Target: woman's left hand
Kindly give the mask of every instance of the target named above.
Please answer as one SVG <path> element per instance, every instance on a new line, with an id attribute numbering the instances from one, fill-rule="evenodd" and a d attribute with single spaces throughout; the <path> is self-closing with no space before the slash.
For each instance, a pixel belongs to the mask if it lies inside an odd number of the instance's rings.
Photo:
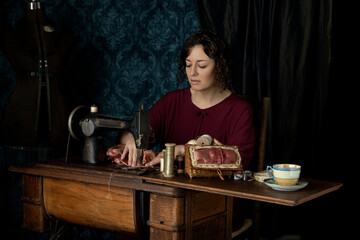
<path id="1" fill-rule="evenodd" d="M 160 158 L 163 157 L 165 158 L 164 154 L 162 153 L 164 152 L 160 152 L 156 157 L 149 162 L 144 165 L 147 166 L 153 166 L 160 163 Z M 183 145 L 176 145 L 175 147 L 175 151 L 174 155 L 175 159 L 177 155 L 184 155 L 185 151 L 185 146 Z"/>
<path id="2" fill-rule="evenodd" d="M 146 167 L 153 166 L 160 163 L 160 158 L 163 157 L 164 153 L 163 155 L 163 152 L 160 152 L 156 157 L 155 155 L 155 159 L 154 157 L 149 163 L 148 161 L 145 165 Z"/>

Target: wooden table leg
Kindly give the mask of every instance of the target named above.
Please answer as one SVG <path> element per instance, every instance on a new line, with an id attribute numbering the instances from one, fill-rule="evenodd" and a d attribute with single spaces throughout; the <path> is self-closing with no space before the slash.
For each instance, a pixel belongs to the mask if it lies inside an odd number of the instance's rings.
<path id="1" fill-rule="evenodd" d="M 176 197 L 150 193 L 150 208 L 149 219 L 148 224 L 150 228 L 150 239 L 170 239 L 177 240 L 184 239 L 184 228 L 185 230 L 184 221 L 184 204 L 185 200 L 184 196 Z"/>
<path id="2" fill-rule="evenodd" d="M 183 197 L 174 197 L 161 195 L 152 193 L 150 196 L 150 211 L 148 224 L 150 227 L 150 239 L 197 239 L 231 239 L 232 209 L 232 197 L 228 197 L 220 195 L 194 191 L 188 190 Z"/>
<path id="3" fill-rule="evenodd" d="M 41 176 L 23 175 L 22 179 L 23 191 L 22 202 L 23 200 L 23 223 L 22 227 L 29 230 L 37 232 L 44 232 L 50 230 L 51 224 L 50 218 L 47 215 L 44 208 L 43 195 L 43 187 L 42 183 L 43 179 Z"/>

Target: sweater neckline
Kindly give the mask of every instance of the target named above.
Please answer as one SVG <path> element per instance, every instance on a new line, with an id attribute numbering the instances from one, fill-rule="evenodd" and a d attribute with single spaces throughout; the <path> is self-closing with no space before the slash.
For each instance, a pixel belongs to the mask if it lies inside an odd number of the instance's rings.
<path id="1" fill-rule="evenodd" d="M 187 92 L 186 90 L 187 95 L 186 97 L 188 100 L 191 106 L 198 112 L 203 112 L 210 111 L 215 108 L 216 108 L 225 103 L 231 99 L 233 95 L 233 93 L 232 93 L 224 99 L 218 103 L 208 108 L 202 109 L 198 107 L 192 102 L 190 88 L 187 88 Z"/>

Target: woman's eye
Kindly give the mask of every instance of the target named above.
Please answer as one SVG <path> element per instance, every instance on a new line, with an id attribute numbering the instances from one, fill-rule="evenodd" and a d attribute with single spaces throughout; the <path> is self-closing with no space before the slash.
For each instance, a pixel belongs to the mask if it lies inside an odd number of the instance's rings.
<path id="1" fill-rule="evenodd" d="M 201 69 L 208 67 L 206 66 L 200 66 L 199 64 L 199 68 L 203 68 Z"/>
<path id="2" fill-rule="evenodd" d="M 193 65 L 186 65 L 186 68 L 188 68 L 192 66 Z"/>

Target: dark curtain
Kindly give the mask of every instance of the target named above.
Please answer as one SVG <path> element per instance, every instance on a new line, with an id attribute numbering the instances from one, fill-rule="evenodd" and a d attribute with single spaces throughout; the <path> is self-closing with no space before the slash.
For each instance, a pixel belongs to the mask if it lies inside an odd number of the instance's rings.
<path id="1" fill-rule="evenodd" d="M 237 71 L 233 89 L 237 94 L 249 96 L 257 101 L 266 96 L 271 97 L 271 106 L 265 165 L 280 163 L 296 163 L 302 166 L 301 177 L 305 177 L 342 182 L 344 186 L 338 191 L 320 199 L 292 209 L 266 205 L 263 231 L 273 236 L 282 232 L 300 231 L 304 239 L 340 239 L 352 230 L 345 214 L 355 205 L 347 203 L 351 193 L 349 184 L 354 181 L 351 175 L 355 170 L 352 164 L 357 156 L 356 130 L 357 90 L 354 79 L 357 63 L 350 56 L 357 58 L 353 37 L 358 28 L 354 19 L 358 15 L 350 4 L 334 0 L 321 0 L 317 1 L 307 0 L 296 1 L 286 0 L 219 0 L 215 1 L 195 0 L 201 29 L 211 29 L 224 35 L 232 49 Z"/>
<path id="2" fill-rule="evenodd" d="M 220 0 L 216 1 L 196 0 L 200 25 L 202 29 L 211 29 L 223 34 L 233 50 L 236 67 L 236 77 L 233 88 L 237 94 L 249 96 L 258 101 L 263 97 L 267 96 L 271 97 L 271 108 L 267 152 L 268 160 L 267 164 L 289 162 L 301 164 L 305 172 L 315 168 L 316 160 L 319 156 L 320 145 L 323 135 L 328 98 L 329 75 L 332 62 L 333 4 L 331 0 L 315 1 L 307 0 L 303 1 L 259 0 Z"/>

